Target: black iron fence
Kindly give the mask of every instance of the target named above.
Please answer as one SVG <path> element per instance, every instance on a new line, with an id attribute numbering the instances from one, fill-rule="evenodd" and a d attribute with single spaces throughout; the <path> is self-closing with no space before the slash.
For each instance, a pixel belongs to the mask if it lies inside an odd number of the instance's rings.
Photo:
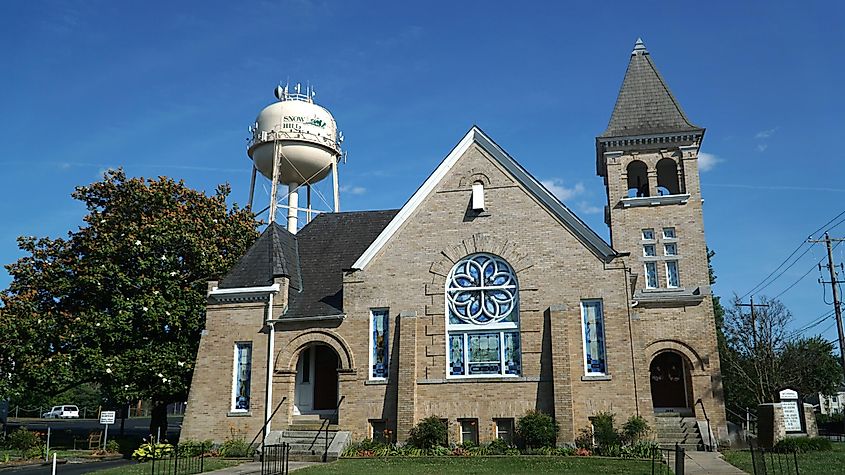
<path id="1" fill-rule="evenodd" d="M 282 444 L 264 445 L 261 458 L 262 465 L 261 470 L 261 475 L 288 475 L 289 469 L 289 465 L 290 445 L 286 443 L 280 443 Z"/>
<path id="2" fill-rule="evenodd" d="M 169 449 L 160 449 L 152 450 L 143 472 L 153 475 L 181 475 L 198 474 L 203 472 L 206 458 L 204 450 L 198 450 L 197 446 L 181 447 L 177 445 Z"/>
<path id="3" fill-rule="evenodd" d="M 750 449 L 754 475 L 800 475 L 797 451 L 787 452 L 776 452 L 760 447 L 755 447 L 751 444 Z"/>
<path id="4" fill-rule="evenodd" d="M 674 448 L 656 448 L 652 453 L 651 461 L 652 463 L 651 471 L 652 475 L 673 475 L 684 475 L 685 459 L 685 449 L 676 444 Z"/>

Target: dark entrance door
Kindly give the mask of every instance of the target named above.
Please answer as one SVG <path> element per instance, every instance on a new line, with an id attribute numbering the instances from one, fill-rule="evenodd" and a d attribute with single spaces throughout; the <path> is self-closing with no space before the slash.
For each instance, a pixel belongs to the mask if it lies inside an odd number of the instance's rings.
<path id="1" fill-rule="evenodd" d="M 690 408 L 687 387 L 687 372 L 681 355 L 673 352 L 665 352 L 656 356 L 652 361 L 650 367 L 650 382 L 652 399 L 654 408 Z"/>
<path id="2" fill-rule="evenodd" d="M 337 372 L 339 360 L 332 348 L 324 346 L 316 346 L 314 382 L 314 389 L 313 410 L 321 410 L 334 409 L 337 407 L 338 392 L 338 377 Z"/>

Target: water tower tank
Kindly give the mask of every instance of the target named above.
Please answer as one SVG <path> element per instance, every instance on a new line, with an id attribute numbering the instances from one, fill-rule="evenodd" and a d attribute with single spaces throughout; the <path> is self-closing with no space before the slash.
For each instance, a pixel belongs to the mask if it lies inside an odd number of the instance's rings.
<path id="1" fill-rule="evenodd" d="M 340 145 L 336 123 L 329 111 L 313 102 L 313 93 L 300 94 L 298 85 L 295 92 L 289 92 L 287 87 L 277 87 L 276 94 L 279 101 L 269 105 L 260 112 L 255 123 L 251 128 L 252 136 L 248 146 L 248 153 L 260 173 L 272 181 L 274 149 L 280 154 L 279 183 L 300 185 L 313 183 L 322 179 L 331 171 L 331 167 L 340 154 Z"/>

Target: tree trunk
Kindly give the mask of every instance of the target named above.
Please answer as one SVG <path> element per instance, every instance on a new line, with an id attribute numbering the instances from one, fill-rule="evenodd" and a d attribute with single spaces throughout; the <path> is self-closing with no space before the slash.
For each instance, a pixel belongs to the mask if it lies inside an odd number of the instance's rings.
<path id="1" fill-rule="evenodd" d="M 163 401 L 154 401 L 151 412 L 150 429 L 150 434 L 151 438 L 155 438 L 157 442 L 161 440 L 166 440 L 167 436 L 167 430 L 168 426 L 167 419 L 167 402 Z"/>

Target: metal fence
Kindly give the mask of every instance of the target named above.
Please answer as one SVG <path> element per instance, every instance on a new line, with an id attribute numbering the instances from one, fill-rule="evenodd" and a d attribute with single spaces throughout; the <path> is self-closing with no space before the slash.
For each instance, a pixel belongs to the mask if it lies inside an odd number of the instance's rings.
<path id="1" fill-rule="evenodd" d="M 164 451 L 154 450 L 152 458 L 146 463 L 149 467 L 144 467 L 143 472 L 153 475 L 184 475 L 201 473 L 204 471 L 205 455 L 204 450 L 199 450 L 195 447 L 181 447 L 177 445 L 171 451 Z"/>
<path id="2" fill-rule="evenodd" d="M 673 475 L 684 475 L 685 459 L 685 449 L 676 444 L 674 448 L 657 448 L 653 451 L 651 460 L 652 464 L 651 471 L 652 475 Z"/>
<path id="3" fill-rule="evenodd" d="M 288 475 L 289 471 L 289 464 L 290 446 L 287 442 L 282 444 L 262 445 L 262 453 L 261 460 L 262 464 L 261 471 L 261 475 Z"/>
<path id="4" fill-rule="evenodd" d="M 789 452 L 776 452 L 760 447 L 755 447 L 751 444 L 750 449 L 754 475 L 800 475 L 797 455 L 797 451 Z"/>

